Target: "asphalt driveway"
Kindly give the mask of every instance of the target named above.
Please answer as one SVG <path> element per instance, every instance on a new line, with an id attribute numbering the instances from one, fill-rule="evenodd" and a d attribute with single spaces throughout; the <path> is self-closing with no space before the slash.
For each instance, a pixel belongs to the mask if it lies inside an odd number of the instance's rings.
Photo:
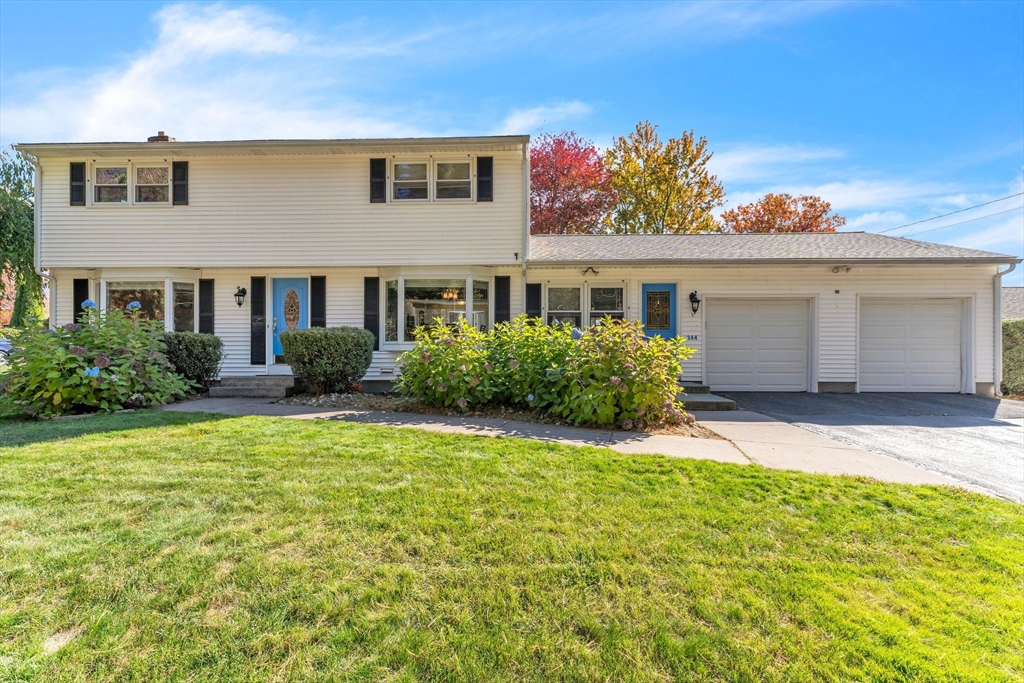
<path id="1" fill-rule="evenodd" d="M 729 392 L 720 394 L 735 400 L 738 408 L 768 415 L 840 441 L 927 468 L 1004 498 L 1024 503 L 1024 403 L 958 394 L 865 393 L 854 394 L 764 393 Z"/>

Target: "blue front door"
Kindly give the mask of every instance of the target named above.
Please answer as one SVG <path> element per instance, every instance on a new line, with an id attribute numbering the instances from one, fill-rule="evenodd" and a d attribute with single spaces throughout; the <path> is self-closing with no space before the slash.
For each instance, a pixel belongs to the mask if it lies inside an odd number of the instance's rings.
<path id="1" fill-rule="evenodd" d="M 283 351 L 279 337 L 280 332 L 291 329 L 306 329 L 309 323 L 308 305 L 308 280 L 304 278 L 274 278 L 273 283 L 273 351 L 275 358 L 283 355 Z"/>
<path id="2" fill-rule="evenodd" d="M 676 284 L 642 284 L 642 320 L 647 336 L 660 336 L 666 338 L 676 337 Z"/>

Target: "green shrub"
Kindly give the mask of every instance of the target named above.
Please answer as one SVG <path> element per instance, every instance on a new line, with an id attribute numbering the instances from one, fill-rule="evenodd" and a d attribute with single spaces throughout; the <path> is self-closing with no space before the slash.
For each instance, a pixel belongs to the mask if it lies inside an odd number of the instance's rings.
<path id="1" fill-rule="evenodd" d="M 167 356 L 173 367 L 175 373 L 199 387 L 209 388 L 218 375 L 223 353 L 223 342 L 219 337 L 210 334 L 187 332 L 171 332 L 166 334 L 164 339 L 167 349 Z"/>
<path id="2" fill-rule="evenodd" d="M 1003 379 L 1001 388 L 1003 393 L 1016 396 L 1024 395 L 1024 319 L 1015 319 L 1013 320 L 1003 320 L 1002 327 Z"/>
<path id="3" fill-rule="evenodd" d="M 69 324 L 55 330 L 36 328 L 25 330 L 20 334 L 0 391 L 0 414 L 52 416 L 66 413 L 116 410 L 127 407 L 133 408 L 164 404 L 184 395 L 191 385 L 174 374 L 165 352 L 163 323 L 115 310 L 102 317 L 91 308 L 80 318 L 85 324 Z"/>
<path id="4" fill-rule="evenodd" d="M 374 337 L 368 330 L 351 327 L 315 328 L 284 331 L 280 335 L 285 361 L 291 368 L 296 377 L 309 391 L 319 394 L 350 391 L 366 373 L 372 361 Z"/>
<path id="5" fill-rule="evenodd" d="M 476 406 L 504 404 L 542 409 L 576 424 L 619 425 L 628 430 L 652 422 L 679 422 L 685 415 L 676 399 L 681 362 L 693 353 L 680 339 L 645 338 L 641 323 L 607 320 L 583 332 L 568 327 L 539 325 L 525 316 L 498 325 L 491 332 L 481 333 L 465 322 L 418 329 L 416 347 L 401 357 L 402 373 L 395 384 L 400 393 L 428 404 L 467 410 Z"/>

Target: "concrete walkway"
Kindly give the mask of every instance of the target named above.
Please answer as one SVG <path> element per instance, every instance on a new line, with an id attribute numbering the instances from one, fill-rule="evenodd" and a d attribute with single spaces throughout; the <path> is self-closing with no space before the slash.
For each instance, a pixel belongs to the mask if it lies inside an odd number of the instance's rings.
<path id="1" fill-rule="evenodd" d="M 892 458 L 839 442 L 782 421 L 748 411 L 694 413 L 701 424 L 722 436 L 725 440 L 701 439 L 679 436 L 590 429 L 489 418 L 455 417 L 376 411 L 334 409 L 278 404 L 269 399 L 249 398 L 207 398 L 168 406 L 163 409 L 173 411 L 285 417 L 296 419 L 322 419 L 491 437 L 515 437 L 568 445 L 605 447 L 626 454 L 657 454 L 738 464 L 754 463 L 771 468 L 826 474 L 863 476 L 894 483 L 949 485 L 970 488 L 962 482 Z"/>

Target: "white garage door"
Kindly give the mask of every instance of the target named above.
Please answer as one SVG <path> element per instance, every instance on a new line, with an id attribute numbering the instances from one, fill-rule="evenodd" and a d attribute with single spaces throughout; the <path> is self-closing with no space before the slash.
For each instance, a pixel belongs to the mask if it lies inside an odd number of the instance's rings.
<path id="1" fill-rule="evenodd" d="M 706 305 L 706 365 L 709 385 L 715 390 L 756 391 L 806 391 L 808 387 L 809 329 L 809 304 L 808 300 L 762 299 L 712 299 Z"/>
<path id="2" fill-rule="evenodd" d="M 896 300 L 862 300 L 860 307 L 859 389 L 863 392 L 905 391 L 910 392 L 959 392 L 961 388 L 961 303 L 956 300 L 932 299 L 900 299 Z"/>

